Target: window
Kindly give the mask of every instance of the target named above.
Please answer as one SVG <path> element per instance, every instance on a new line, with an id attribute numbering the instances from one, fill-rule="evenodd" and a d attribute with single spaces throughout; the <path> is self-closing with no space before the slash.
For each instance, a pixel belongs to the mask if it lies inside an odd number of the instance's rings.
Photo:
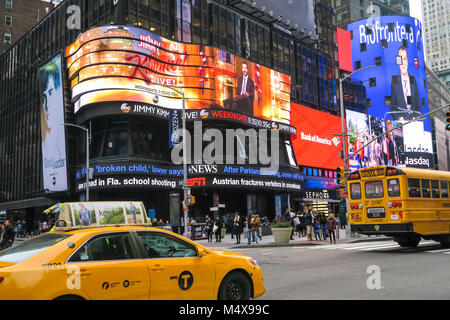
<path id="1" fill-rule="evenodd" d="M 432 198 L 440 198 L 439 183 L 439 181 L 437 180 L 431 180 L 431 190 Z"/>
<path id="2" fill-rule="evenodd" d="M 135 128 L 132 133 L 133 153 L 136 155 L 144 156 L 159 160 L 164 160 L 164 155 L 163 150 L 161 144 L 160 136 L 152 132 L 147 131 L 143 128 Z"/>
<path id="3" fill-rule="evenodd" d="M 365 52 L 367 49 L 367 44 L 365 43 L 361 43 L 360 46 L 360 52 Z"/>
<path id="4" fill-rule="evenodd" d="M 375 77 L 373 78 L 369 78 L 369 87 L 376 87 L 376 79 Z"/>
<path id="5" fill-rule="evenodd" d="M 446 181 L 440 181 L 441 189 L 441 198 L 447 198 L 449 197 L 447 183 Z"/>
<path id="6" fill-rule="evenodd" d="M 180 239 L 159 233 L 153 232 L 140 232 L 137 234 L 150 258 L 157 258 L 180 257 L 193 257 L 197 256 L 197 252 L 194 246 L 185 242 Z"/>
<path id="7" fill-rule="evenodd" d="M 5 16 L 5 25 L 10 26 L 12 26 L 12 17 L 10 16 Z"/>
<path id="8" fill-rule="evenodd" d="M 388 41 L 386 39 L 382 39 L 381 42 L 381 48 L 388 48 Z"/>
<path id="9" fill-rule="evenodd" d="M 355 69 L 357 70 L 361 68 L 361 61 L 355 61 Z"/>
<path id="10" fill-rule="evenodd" d="M 90 240 L 77 251 L 69 260 L 69 262 L 98 261 L 117 260 L 134 259 L 138 258 L 137 252 L 132 242 L 131 234 L 127 232 L 128 233 L 112 233 L 99 235 Z"/>
<path id="11" fill-rule="evenodd" d="M 420 180 L 418 179 L 408 179 L 408 187 L 409 197 L 418 198 L 422 197 L 421 196 L 420 191 Z"/>
<path id="12" fill-rule="evenodd" d="M 5 250 L 0 253 L 0 261 L 5 262 L 15 263 L 19 263 L 26 260 L 48 248 L 66 239 L 71 236 L 67 234 L 49 233 L 50 234 L 45 234 L 35 238 L 33 238 L 20 244 Z"/>
<path id="13" fill-rule="evenodd" d="M 430 180 L 426 180 L 422 179 L 421 181 L 422 185 L 422 197 L 426 198 L 430 198 Z"/>
<path id="14" fill-rule="evenodd" d="M 4 33 L 4 43 L 11 44 L 11 34 L 9 33 Z"/>
<path id="15" fill-rule="evenodd" d="M 13 7 L 13 0 L 6 0 L 6 8 L 8 9 L 12 9 Z"/>
<path id="16" fill-rule="evenodd" d="M 389 197 L 396 197 L 400 196 L 400 189 L 399 180 L 397 179 L 389 179 L 388 182 L 388 193 Z"/>
<path id="17" fill-rule="evenodd" d="M 104 147 L 104 156 L 124 155 L 128 155 L 128 131 L 124 130 L 120 130 L 122 131 L 117 131 L 107 132 Z"/>
<path id="18" fill-rule="evenodd" d="M 357 199 L 361 199 L 361 187 L 360 183 L 351 183 L 350 186 L 351 194 L 351 198 L 355 200 Z"/>
<path id="19" fill-rule="evenodd" d="M 372 181 L 370 182 L 366 182 L 365 185 L 366 198 L 380 198 L 384 196 L 383 188 L 383 184 L 382 181 Z"/>

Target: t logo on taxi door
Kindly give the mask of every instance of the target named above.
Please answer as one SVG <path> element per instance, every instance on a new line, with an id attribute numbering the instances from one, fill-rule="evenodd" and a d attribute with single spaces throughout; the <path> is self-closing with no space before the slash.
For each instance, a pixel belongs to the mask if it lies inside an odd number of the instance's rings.
<path id="1" fill-rule="evenodd" d="M 178 283 L 181 290 L 186 290 L 190 289 L 193 283 L 193 275 L 188 271 L 183 271 L 178 278 Z"/>

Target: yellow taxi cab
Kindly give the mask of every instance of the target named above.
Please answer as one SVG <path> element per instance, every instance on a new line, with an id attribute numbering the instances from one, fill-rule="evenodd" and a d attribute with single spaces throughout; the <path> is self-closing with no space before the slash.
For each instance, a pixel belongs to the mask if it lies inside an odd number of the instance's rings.
<path id="1" fill-rule="evenodd" d="M 202 299 L 245 300 L 262 296 L 265 291 L 262 272 L 256 261 L 250 257 L 238 253 L 210 249 L 177 234 L 163 229 L 149 227 L 144 213 L 145 209 L 142 203 L 136 203 L 139 209 L 133 214 L 134 221 L 127 224 L 126 214 L 130 212 L 128 203 L 110 205 L 106 213 L 97 207 L 105 208 L 105 203 L 94 204 L 90 202 L 80 206 L 76 203 L 62 205 L 66 212 L 60 215 L 55 231 L 35 237 L 20 244 L 0 252 L 0 299 L 88 299 L 117 300 L 122 299 L 191 300 Z M 115 220 L 125 220 L 125 224 L 101 225 L 108 214 L 116 214 Z M 80 212 L 90 206 L 87 210 L 91 217 L 86 219 L 86 213 Z M 122 212 L 125 219 L 118 218 L 118 212 Z M 90 225 L 80 225 L 90 221 Z M 139 226 L 138 218 L 143 222 Z"/>

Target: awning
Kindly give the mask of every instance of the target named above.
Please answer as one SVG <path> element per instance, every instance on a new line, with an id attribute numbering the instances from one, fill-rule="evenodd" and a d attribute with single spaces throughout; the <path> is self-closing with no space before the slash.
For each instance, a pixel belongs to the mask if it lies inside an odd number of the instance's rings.
<path id="1" fill-rule="evenodd" d="M 315 198 L 301 198 L 299 199 L 294 199 L 296 200 L 303 201 L 307 201 L 311 202 L 315 201 L 322 202 L 326 202 L 339 203 L 342 201 L 333 199 Z"/>

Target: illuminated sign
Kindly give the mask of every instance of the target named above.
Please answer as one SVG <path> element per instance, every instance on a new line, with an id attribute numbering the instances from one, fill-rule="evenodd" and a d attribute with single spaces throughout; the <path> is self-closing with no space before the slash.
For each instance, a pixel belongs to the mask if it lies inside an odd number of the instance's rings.
<path id="1" fill-rule="evenodd" d="M 310 166 L 322 168 L 333 169 L 343 164 L 342 159 L 339 158 L 339 153 L 342 149 L 342 139 L 335 135 L 342 131 L 341 126 L 341 119 L 336 116 L 297 104 L 291 103 L 291 125 L 295 126 L 297 131 L 297 137 L 292 139 L 293 148 L 299 165 Z"/>
<path id="2" fill-rule="evenodd" d="M 364 178 L 376 177 L 380 176 L 384 176 L 385 174 L 385 169 L 383 168 L 381 168 L 379 169 L 361 170 L 360 173 L 361 177 Z"/>
<path id="3" fill-rule="evenodd" d="M 182 92 L 184 92 L 186 109 L 224 109 L 221 117 L 256 117 L 290 124 L 290 80 L 289 76 L 248 61 L 224 51 L 212 47 L 181 43 L 162 38 L 144 29 L 126 26 L 105 26 L 91 29 L 84 33 L 72 44 L 66 48 L 67 65 L 72 89 L 72 101 L 75 106 L 75 112 L 86 106 L 101 102 L 123 102 L 146 103 L 170 109 L 182 109 Z M 246 115 L 239 115 L 234 110 Z"/>

